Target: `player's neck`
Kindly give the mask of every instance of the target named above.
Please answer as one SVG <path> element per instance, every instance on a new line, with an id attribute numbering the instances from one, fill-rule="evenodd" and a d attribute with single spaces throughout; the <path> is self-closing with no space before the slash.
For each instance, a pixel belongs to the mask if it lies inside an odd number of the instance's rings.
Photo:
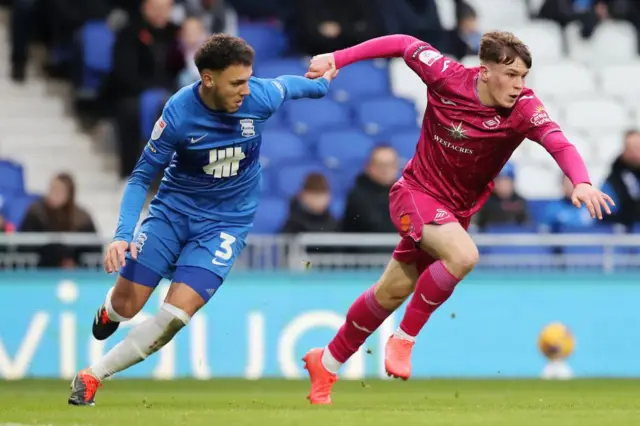
<path id="1" fill-rule="evenodd" d="M 496 103 L 490 94 L 487 84 L 483 82 L 480 78 L 476 78 L 476 91 L 478 99 L 484 106 L 491 107 L 496 107 Z"/>
<path id="2" fill-rule="evenodd" d="M 221 106 L 217 105 L 215 101 L 213 96 L 208 96 L 205 92 L 204 86 L 201 84 L 198 88 L 198 94 L 200 98 L 207 108 L 208 108 L 215 111 L 222 111 L 223 109 Z"/>

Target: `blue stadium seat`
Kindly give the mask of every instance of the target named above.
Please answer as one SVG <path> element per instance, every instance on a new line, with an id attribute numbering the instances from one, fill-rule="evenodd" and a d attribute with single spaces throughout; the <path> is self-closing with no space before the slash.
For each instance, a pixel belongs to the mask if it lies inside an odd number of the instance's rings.
<path id="1" fill-rule="evenodd" d="M 354 101 L 360 99 L 387 95 L 390 93 L 388 71 L 387 66 L 385 61 L 365 61 L 352 64 L 340 70 L 339 76 L 331 84 L 330 92 L 333 98 L 340 102 Z"/>
<path id="2" fill-rule="evenodd" d="M 253 234 L 271 234 L 279 232 L 288 216 L 289 204 L 287 200 L 281 198 L 269 197 L 261 200 L 254 219 Z"/>
<path id="3" fill-rule="evenodd" d="M 329 129 L 336 129 L 348 127 L 350 124 L 350 118 L 348 109 L 343 105 L 337 103 L 329 99 L 323 98 L 321 99 L 302 99 L 293 101 L 286 104 L 284 108 L 291 128 L 297 133 L 303 135 L 308 135 L 312 137 L 317 137 L 320 132 Z"/>
<path id="4" fill-rule="evenodd" d="M 309 160 L 310 154 L 309 146 L 300 138 L 296 135 L 286 130 L 268 130 L 263 133 L 262 138 L 262 143 L 260 153 L 260 157 L 262 164 L 265 168 L 284 161 L 289 161 L 293 162 Z"/>
<path id="5" fill-rule="evenodd" d="M 111 71 L 112 65 L 112 51 L 115 40 L 115 36 L 105 21 L 91 21 L 84 24 L 80 32 L 82 56 L 83 58 L 83 78 L 82 83 L 84 89 L 98 90 L 105 76 Z"/>
<path id="6" fill-rule="evenodd" d="M 272 59 L 282 55 L 287 49 L 287 41 L 286 37 L 278 25 L 269 23 L 243 23 L 238 26 L 238 35 L 247 41 L 255 49 L 257 62 Z"/>
<path id="7" fill-rule="evenodd" d="M 0 190 L 5 193 L 22 194 L 24 193 L 24 183 L 23 168 L 21 165 L 11 161 L 4 160 L 0 160 Z"/>
<path id="8" fill-rule="evenodd" d="M 501 254 L 499 255 L 509 254 L 524 255 L 522 254 L 541 255 L 549 255 L 553 253 L 553 248 L 546 246 L 490 246 L 488 247 L 484 246 L 482 252 L 489 254 Z M 535 225 L 490 225 L 485 228 L 484 233 L 487 234 L 535 234 L 539 232 Z"/>
<path id="9" fill-rule="evenodd" d="M 320 163 L 314 162 L 309 162 L 307 163 L 297 163 L 281 169 L 277 173 L 275 177 L 275 185 L 277 188 L 279 195 L 289 198 L 293 196 L 299 192 L 307 175 L 312 172 L 322 173 L 326 176 L 328 175 L 327 170 Z"/>
<path id="10" fill-rule="evenodd" d="M 527 207 L 529 214 L 535 223 L 540 223 L 544 218 L 545 213 L 549 203 L 556 200 L 542 199 L 536 200 L 527 200 Z"/>
<path id="11" fill-rule="evenodd" d="M 330 211 L 333 217 L 338 220 L 342 220 L 345 211 L 346 201 L 344 197 L 338 197 L 333 194 L 330 207 Z"/>
<path id="12" fill-rule="evenodd" d="M 394 133 L 389 137 L 389 144 L 395 148 L 401 160 L 405 162 L 412 158 L 415 154 L 416 148 L 420 135 L 420 129 L 416 127 L 416 128 Z"/>
<path id="13" fill-rule="evenodd" d="M 416 119 L 416 111 L 414 105 L 407 100 L 390 97 L 386 97 L 363 101 L 355 106 L 357 121 L 367 134 L 372 135 L 391 136 L 391 130 L 400 128 L 409 129 L 417 128 Z"/>
<path id="14" fill-rule="evenodd" d="M 31 204 L 40 199 L 39 195 L 27 194 L 29 195 L 24 195 L 16 196 L 11 199 L 6 209 L 6 212 L 8 220 L 15 225 L 18 230 L 22 223 L 24 217 L 27 211 Z"/>
<path id="15" fill-rule="evenodd" d="M 165 89 L 149 89 L 142 93 L 139 100 L 140 112 L 140 117 L 141 135 L 143 140 L 149 139 L 155 123 L 161 115 L 162 107 L 171 95 Z"/>
<path id="16" fill-rule="evenodd" d="M 317 144 L 317 150 L 319 159 L 329 168 L 346 170 L 351 168 L 362 169 L 366 160 L 369 156 L 371 151 L 375 145 L 373 139 L 356 129 L 349 129 L 345 130 L 328 131 L 321 134 Z"/>
<path id="17" fill-rule="evenodd" d="M 286 59 L 275 59 L 256 64 L 254 75 L 260 78 L 275 78 L 284 75 L 292 75 L 303 76 L 308 69 L 308 61 L 306 61 L 301 58 L 288 58 Z"/>

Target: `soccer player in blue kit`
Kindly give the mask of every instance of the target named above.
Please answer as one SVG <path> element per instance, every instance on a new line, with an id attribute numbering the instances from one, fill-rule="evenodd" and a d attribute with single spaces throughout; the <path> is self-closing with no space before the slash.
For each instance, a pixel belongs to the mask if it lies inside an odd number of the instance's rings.
<path id="1" fill-rule="evenodd" d="M 104 340 L 115 332 L 120 322 L 133 318 L 142 308 L 162 277 L 173 280 L 164 303 L 157 314 L 132 328 L 128 335 L 95 364 L 79 372 L 72 381 L 72 391 L 68 403 L 74 405 L 93 405 L 96 392 L 103 379 L 142 361 L 168 343 L 210 299 L 221 285 L 243 248 L 257 208 L 261 189 L 261 167 L 259 161 L 262 131 L 266 121 L 287 99 L 320 98 L 327 94 L 330 82 L 336 74 L 335 67 L 315 80 L 297 76 L 282 76 L 275 79 L 252 78 L 254 51 L 243 39 L 219 33 L 211 37 L 196 53 L 195 63 L 201 75 L 201 80 L 180 90 L 167 102 L 124 192 L 116 234 L 105 255 L 104 268 L 109 273 L 120 271 L 116 283 L 95 316 L 92 333 L 97 340 Z M 150 184 L 155 174 L 166 167 L 161 185 L 135 238 L 134 233 Z"/>

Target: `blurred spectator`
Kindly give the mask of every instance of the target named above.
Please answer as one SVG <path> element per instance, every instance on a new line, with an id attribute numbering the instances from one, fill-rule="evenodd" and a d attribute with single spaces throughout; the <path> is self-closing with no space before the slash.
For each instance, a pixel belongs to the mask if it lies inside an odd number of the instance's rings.
<path id="1" fill-rule="evenodd" d="M 626 133 L 625 138 L 623 152 L 612 164 L 611 171 L 606 179 L 602 190 L 614 199 L 615 205 L 612 209 L 612 215 L 604 215 L 605 220 L 611 223 L 618 223 L 630 227 L 640 222 L 640 130 L 631 130 Z"/>
<path id="2" fill-rule="evenodd" d="M 200 74 L 194 62 L 194 57 L 197 50 L 207 38 L 207 34 L 203 22 L 198 18 L 188 18 L 182 23 L 181 34 L 181 45 L 184 55 L 185 67 L 180 74 L 178 82 L 179 86 L 185 86 L 194 83 L 200 79 Z"/>
<path id="3" fill-rule="evenodd" d="M 11 5 L 12 11 L 10 21 L 11 53 L 11 76 L 14 81 L 21 82 L 25 80 L 28 61 L 29 44 L 35 39 L 43 43 L 47 49 L 48 57 L 46 64 L 46 69 L 58 75 L 62 72 L 66 76 L 70 75 L 70 67 L 72 63 L 71 48 L 75 33 L 88 19 L 104 19 L 110 11 L 110 0 L 12 0 Z"/>
<path id="4" fill-rule="evenodd" d="M 572 183 L 567 177 L 563 176 L 563 186 L 564 198 L 550 202 L 545 209 L 541 219 L 541 224 L 547 226 L 551 232 L 560 232 L 564 226 L 579 227 L 590 227 L 594 225 L 596 221 L 591 217 L 587 208 L 583 206 L 582 208 L 578 209 L 574 206 L 571 200 L 571 196 L 573 192 L 574 187 Z"/>
<path id="5" fill-rule="evenodd" d="M 479 228 L 483 229 L 489 225 L 525 225 L 529 220 L 526 200 L 516 193 L 514 184 L 515 178 L 515 171 L 512 164 L 507 163 L 495 180 L 495 185 L 492 193 L 486 203 L 477 215 L 476 221 Z"/>
<path id="6" fill-rule="evenodd" d="M 4 198 L 0 195 L 0 233 L 10 233 L 15 232 L 15 227 L 12 223 L 7 220 L 6 215 L 6 207 Z"/>
<path id="7" fill-rule="evenodd" d="M 467 55 L 477 55 L 479 51 L 480 41 L 482 34 L 478 27 L 477 14 L 474 8 L 464 1 L 457 4 L 456 14 L 457 16 L 457 28 L 449 32 L 450 38 L 447 51 L 459 59 Z"/>
<path id="8" fill-rule="evenodd" d="M 385 34 L 407 34 L 428 42 L 437 48 L 443 51 L 448 51 L 448 40 L 439 18 L 438 9 L 435 0 L 375 0 L 370 8 L 378 10 L 383 23 L 383 30 Z M 460 0 L 454 0 L 457 4 Z"/>
<path id="9" fill-rule="evenodd" d="M 330 214 L 329 208 L 331 197 L 330 189 L 327 180 L 325 176 L 319 173 L 310 173 L 306 178 L 302 189 L 299 194 L 291 199 L 289 215 L 281 232 L 291 234 L 306 232 L 337 232 L 339 227 L 338 221 Z"/>
<path id="10" fill-rule="evenodd" d="M 538 18 L 551 20 L 560 24 L 563 28 L 573 21 L 579 21 L 581 25 L 581 32 L 583 37 L 590 37 L 599 21 L 608 18 L 602 6 L 602 2 L 597 0 L 546 0 L 543 4 L 538 14 Z"/>
<path id="11" fill-rule="evenodd" d="M 115 116 L 119 142 L 121 164 L 120 171 L 122 177 L 127 177 L 135 166 L 143 145 L 143 141 L 148 135 L 142 135 L 141 126 L 141 95 L 146 92 L 160 91 L 165 98 L 159 100 L 151 112 L 146 109 L 145 113 L 153 115 L 152 122 L 159 116 L 163 103 L 177 87 L 178 75 L 184 68 L 184 56 L 180 49 L 178 36 L 179 28 L 170 22 L 173 4 L 173 0 L 144 0 L 141 11 L 141 18 L 132 20 L 117 34 L 113 53 L 113 69 L 108 79 L 105 92 L 115 104 Z"/>
<path id="12" fill-rule="evenodd" d="M 379 11 L 366 0 L 352 0 L 348 1 L 340 0 L 297 0 L 292 6 L 292 16 L 286 22 L 288 32 L 296 50 L 301 53 L 312 55 L 334 51 L 348 47 L 378 36 L 382 34 Z"/>
<path id="13" fill-rule="evenodd" d="M 398 178 L 399 170 L 399 164 L 397 152 L 391 146 L 379 146 L 372 151 L 369 161 L 364 172 L 357 177 L 355 184 L 348 195 L 343 222 L 343 232 L 373 233 L 396 232 L 389 214 L 389 192 L 391 187 Z"/>
<path id="14" fill-rule="evenodd" d="M 189 18 L 197 18 L 201 20 L 204 26 L 204 31 L 209 34 L 220 33 L 225 33 L 233 35 L 237 35 L 238 31 L 238 18 L 233 8 L 224 0 L 177 0 L 174 10 L 174 22 L 178 23 L 182 23 Z"/>
<path id="15" fill-rule="evenodd" d="M 97 233 L 92 219 L 88 212 L 76 204 L 75 195 L 76 191 L 74 181 L 69 174 L 61 173 L 52 180 L 48 192 L 43 199 L 33 203 L 28 209 L 20 227 L 20 232 L 76 232 Z M 42 246 L 38 251 L 40 258 L 39 267 L 75 267 L 79 262 L 80 253 L 87 251 L 96 251 L 96 249 L 86 248 L 72 248 L 57 244 Z M 29 248 L 25 248 L 26 251 L 34 251 Z M 97 251 L 101 250 L 98 246 Z"/>

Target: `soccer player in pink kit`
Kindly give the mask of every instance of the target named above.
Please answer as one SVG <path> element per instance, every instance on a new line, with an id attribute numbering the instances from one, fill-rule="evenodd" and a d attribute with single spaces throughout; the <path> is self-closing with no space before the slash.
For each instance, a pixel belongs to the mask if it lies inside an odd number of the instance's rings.
<path id="1" fill-rule="evenodd" d="M 532 62 L 528 48 L 510 32 L 492 32 L 483 35 L 479 54 L 481 66 L 469 69 L 442 54 L 427 43 L 406 35 L 394 35 L 377 38 L 337 52 L 317 56 L 312 59 L 307 77 L 317 77 L 335 64 L 338 69 L 361 60 L 376 58 L 403 57 L 406 63 L 427 85 L 428 102 L 415 155 L 404 169 L 402 176 L 390 191 L 390 215 L 402 238 L 380 280 L 360 296 L 348 310 L 345 323 L 327 347 L 313 349 L 305 355 L 304 361 L 312 382 L 308 399 L 314 404 L 331 404 L 331 391 L 339 369 L 394 310 L 413 294 L 399 327 L 389 339 L 385 349 L 385 367 L 388 375 L 406 380 L 411 374 L 410 356 L 416 337 L 434 311 L 450 297 L 456 286 L 475 267 L 479 257 L 478 250 L 467 231 L 471 216 L 480 209 L 493 189 L 493 180 L 525 137 L 541 144 L 552 156 L 574 186 L 572 201 L 577 208 L 585 204 L 592 216 L 602 220 L 603 210 L 610 215 L 611 198 L 592 186 L 584 162 L 574 146 L 566 139 L 560 128 L 548 115 L 542 103 L 524 83 Z"/>

